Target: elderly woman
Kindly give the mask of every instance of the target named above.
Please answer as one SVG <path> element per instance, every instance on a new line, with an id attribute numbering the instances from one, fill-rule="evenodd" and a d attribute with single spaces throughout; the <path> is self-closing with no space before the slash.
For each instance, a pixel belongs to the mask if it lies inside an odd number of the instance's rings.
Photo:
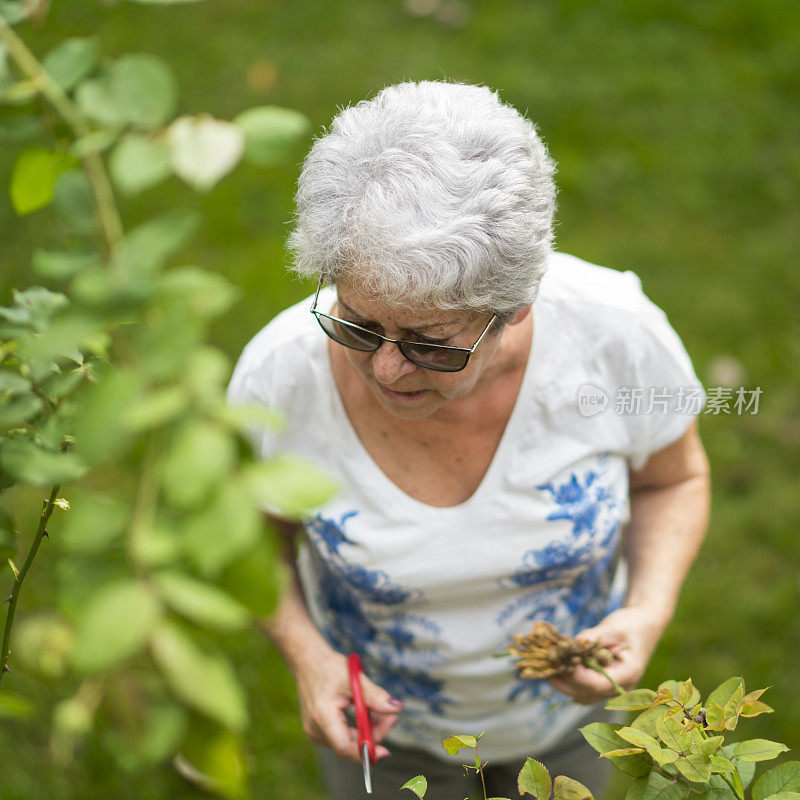
<path id="1" fill-rule="evenodd" d="M 315 141 L 298 182 L 296 227 L 290 239 L 298 274 L 319 280 L 315 295 L 279 315 L 247 345 L 231 381 L 230 402 L 260 402 L 285 414 L 284 432 L 258 431 L 257 448 L 264 457 L 285 449 L 308 457 L 338 478 L 340 492 L 302 526 L 296 583 L 266 627 L 296 678 L 304 729 L 318 750 L 331 798 L 349 800 L 363 792 L 356 733 L 345 712 L 351 701 L 345 654 L 358 652 L 364 664 L 363 691 L 373 717 L 379 762 L 372 772 L 376 798 L 395 798 L 402 782 L 421 772 L 429 778 L 429 800 L 463 798 L 467 788 L 459 762 L 445 755 L 440 742 L 454 733 L 479 733 L 489 794 L 516 795 L 516 774 L 526 754 L 600 791 L 602 767 L 576 731 L 611 691 L 605 678 L 583 667 L 550 681 L 520 681 L 509 660 L 494 657 L 537 619 L 599 642 L 619 656 L 608 671 L 622 686 L 635 686 L 673 612 L 680 587 L 702 539 L 708 509 L 708 466 L 694 423 L 704 398 L 686 352 L 664 315 L 643 293 L 637 277 L 551 251 L 555 168 L 532 123 L 484 87 L 423 81 L 393 86 L 337 115 L 328 133 Z"/>

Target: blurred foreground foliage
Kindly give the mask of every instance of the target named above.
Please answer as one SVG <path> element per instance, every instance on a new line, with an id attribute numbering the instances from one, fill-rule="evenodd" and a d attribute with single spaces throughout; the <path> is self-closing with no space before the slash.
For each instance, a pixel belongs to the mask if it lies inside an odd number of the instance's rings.
<path id="1" fill-rule="evenodd" d="M 265 525 L 259 508 L 266 503 L 291 517 L 325 500 L 333 488 L 327 479 L 292 459 L 263 463 L 254 459 L 244 437 L 254 424 L 280 424 L 262 408 L 227 408 L 224 393 L 231 365 L 224 353 L 207 344 L 209 323 L 230 308 L 238 293 L 226 279 L 192 265 L 173 265 L 201 223 L 197 213 L 174 208 L 126 231 L 114 192 L 132 195 L 154 187 L 173 173 L 198 192 L 210 189 L 244 159 L 264 168 L 291 158 L 310 125 L 302 113 L 273 106 L 251 108 L 229 122 L 204 114 L 175 116 L 179 85 L 169 66 L 153 55 L 132 53 L 99 64 L 97 40 L 65 37 L 39 60 L 11 26 L 42 10 L 42 4 L 27 1 L 0 3 L 0 122 L 20 142 L 32 142 L 17 154 L 8 191 L 18 216 L 48 208 L 68 230 L 60 249 L 36 249 L 31 267 L 41 284 L 14 290 L 12 306 L 0 307 L 0 491 L 35 503 L 46 493 L 29 547 L 21 548 L 18 528 L 8 511 L 0 510 L 0 557 L 11 583 L 0 654 L 0 718 L 34 714 L 33 703 L 7 686 L 23 671 L 78 687 L 70 696 L 54 698 L 49 752 L 60 765 L 68 765 L 88 737 L 98 741 L 121 769 L 133 772 L 170 760 L 184 776 L 206 789 L 235 799 L 249 794 L 241 739 L 249 720 L 247 696 L 226 648 L 226 637 L 271 614 L 283 581 L 275 536 Z M 24 580 L 38 558 L 55 559 L 58 582 L 52 605 L 13 624 Z"/>

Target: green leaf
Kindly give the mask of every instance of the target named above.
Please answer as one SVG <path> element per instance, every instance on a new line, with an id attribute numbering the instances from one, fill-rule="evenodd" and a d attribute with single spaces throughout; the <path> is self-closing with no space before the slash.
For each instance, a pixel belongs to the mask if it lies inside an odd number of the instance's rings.
<path id="1" fill-rule="evenodd" d="M 77 670 L 86 673 L 105 669 L 125 660 L 139 651 L 158 622 L 161 615 L 161 606 L 157 599 L 145 586 L 134 580 L 125 580 L 103 587 L 83 610 L 76 622 L 76 638 L 72 661 Z"/>
<path id="2" fill-rule="evenodd" d="M 110 75 L 106 73 L 96 78 L 83 80 L 77 87 L 75 93 L 75 101 L 82 112 L 90 119 L 101 126 L 114 129 L 123 127 L 127 121 L 126 110 L 115 95 L 115 91 L 112 85 Z"/>
<path id="3" fill-rule="evenodd" d="M 647 689 L 636 689 L 617 696 L 608 701 L 604 707 L 608 710 L 637 710 L 649 708 L 655 700 L 657 695 L 653 690 Z"/>
<path id="4" fill-rule="evenodd" d="M 42 129 L 42 122 L 38 117 L 25 114 L 16 114 L 0 120 L 0 142 L 13 143 L 11 144 L 25 143 L 32 139 L 41 133 Z"/>
<path id="5" fill-rule="evenodd" d="M 109 71 L 110 88 L 114 98 L 114 103 L 124 119 L 140 129 L 151 130 L 164 125 L 172 116 L 176 108 L 178 96 L 178 86 L 175 76 L 162 59 L 149 54 L 129 54 L 122 57 L 112 65 Z"/>
<path id="6" fill-rule="evenodd" d="M 677 700 L 680 692 L 681 682 L 673 679 L 669 679 L 658 685 L 658 693 L 662 693 L 667 692 L 672 699 Z"/>
<path id="7" fill-rule="evenodd" d="M 605 723 L 595 722 L 580 728 L 581 733 L 589 744 L 602 755 L 606 751 L 623 748 L 626 743 L 615 731 L 622 726 Z M 652 766 L 650 758 L 642 753 L 637 755 L 619 756 L 608 758 L 616 768 L 634 777 L 638 777 L 648 774 Z"/>
<path id="8" fill-rule="evenodd" d="M 220 427 L 204 421 L 193 421 L 183 425 L 170 446 L 162 467 L 162 487 L 169 502 L 181 508 L 189 508 L 199 505 L 231 472 L 236 462 L 237 450 L 235 441 L 229 433 Z"/>
<path id="9" fill-rule="evenodd" d="M 245 157 L 253 164 L 265 167 L 277 166 L 287 162 L 297 155 L 298 146 L 310 130 L 310 122 L 306 116 L 296 110 L 273 106 L 263 106 L 250 109 L 239 114 L 233 121 L 244 133 L 245 141 Z"/>
<path id="10" fill-rule="evenodd" d="M 733 752 L 733 756 L 739 760 L 749 762 L 754 762 L 771 759 L 777 757 L 780 753 L 788 751 L 788 747 L 782 743 L 772 741 L 763 739 L 753 739 L 737 743 Z"/>
<path id="11" fill-rule="evenodd" d="M 683 731 L 684 724 L 673 717 L 664 717 L 657 720 L 656 727 L 660 740 L 669 748 L 678 752 L 686 751 L 691 747 L 692 741 L 691 734 Z"/>
<path id="12" fill-rule="evenodd" d="M 0 719 L 5 718 L 20 718 L 32 716 L 35 710 L 34 704 L 20 695 L 4 690 L 0 690 Z"/>
<path id="13" fill-rule="evenodd" d="M 601 754 L 601 757 L 611 758 L 636 755 L 644 752 L 644 748 L 636 747 L 624 747 Z"/>
<path id="14" fill-rule="evenodd" d="M 553 800 L 594 800 L 591 792 L 581 783 L 571 778 L 559 774 L 555 779 L 553 783 Z"/>
<path id="15" fill-rule="evenodd" d="M 77 160 L 69 154 L 53 152 L 41 147 L 25 149 L 16 159 L 12 171 L 9 189 L 12 205 L 18 215 L 26 215 L 48 205 L 53 198 L 56 180 L 61 174 L 70 170 L 77 164 Z"/>
<path id="16" fill-rule="evenodd" d="M 100 255 L 96 253 L 68 253 L 47 251 L 42 249 L 38 249 L 33 253 L 32 263 L 34 270 L 39 274 L 47 278 L 54 279 L 70 278 L 78 272 L 89 267 L 95 266 L 100 263 Z"/>
<path id="17" fill-rule="evenodd" d="M 199 2 L 202 0 L 129 0 L 129 2 L 135 2 L 140 4 L 153 5 L 173 5 Z"/>
<path id="18" fill-rule="evenodd" d="M 520 795 L 527 794 L 531 795 L 539 800 L 549 800 L 552 788 L 552 780 L 548 770 L 544 765 L 534 759 L 529 757 L 524 764 L 519 774 L 517 784 Z"/>
<path id="19" fill-rule="evenodd" d="M 241 630 L 247 626 L 251 618 L 247 609 L 220 589 L 177 572 L 160 572 L 153 579 L 162 598 L 173 610 L 200 625 L 223 631 Z"/>
<path id="20" fill-rule="evenodd" d="M 0 444 L 0 469 L 18 481 L 44 486 L 75 480 L 84 475 L 86 471 L 84 463 L 74 454 L 48 451 L 30 441 L 4 439 Z"/>
<path id="21" fill-rule="evenodd" d="M 76 443 L 76 451 L 90 463 L 97 463 L 110 458 L 122 450 L 128 443 L 128 432 L 125 428 L 123 421 L 126 409 L 135 403 L 143 391 L 143 378 L 138 372 L 120 369 L 115 371 L 108 371 L 99 376 L 98 380 L 87 392 L 75 419 L 74 432 Z"/>
<path id="22" fill-rule="evenodd" d="M 637 747 L 644 748 L 653 759 L 657 761 L 661 758 L 662 749 L 657 740 L 652 736 L 639 729 L 632 727 L 622 727 L 616 732 L 619 736 Z"/>
<path id="23" fill-rule="evenodd" d="M 689 789 L 674 779 L 670 779 L 653 770 L 649 775 L 638 778 L 632 783 L 627 793 L 625 800 L 682 800 L 689 794 Z"/>
<path id="24" fill-rule="evenodd" d="M 691 753 L 685 756 L 681 756 L 674 762 L 675 766 L 684 777 L 693 782 L 702 783 L 707 783 L 711 775 L 711 763 L 710 758 L 696 753 Z"/>
<path id="25" fill-rule="evenodd" d="M 110 173 L 115 183 L 124 194 L 133 195 L 159 184 L 171 174 L 171 167 L 168 147 L 160 142 L 135 133 L 129 133 L 123 137 L 112 152 L 109 163 Z"/>
<path id="26" fill-rule="evenodd" d="M 172 168 L 175 174 L 198 191 L 208 191 L 237 165 L 244 151 L 244 133 L 233 123 L 218 120 L 205 116 L 196 117 L 182 116 L 175 120 L 168 129 L 168 136 Z"/>
<path id="27" fill-rule="evenodd" d="M 28 393 L 30 388 L 30 381 L 21 375 L 6 368 L 0 367 L 0 393 L 7 393 L 11 395 L 16 395 Z"/>
<path id="28" fill-rule="evenodd" d="M 247 608 L 252 616 L 258 619 L 263 619 L 272 615 L 289 582 L 290 575 L 287 567 L 280 557 L 272 536 L 264 535 L 254 548 L 228 565 L 216 580 L 217 585 Z"/>
<path id="29" fill-rule="evenodd" d="M 103 152 L 114 143 L 118 135 L 118 131 L 114 129 L 112 130 L 100 130 L 94 131 L 76 139 L 69 147 L 69 152 L 79 158 L 83 158 L 91 154 Z"/>
<path id="30" fill-rule="evenodd" d="M 678 695 L 678 700 L 685 708 L 691 708 L 701 701 L 701 697 L 700 693 L 693 684 L 691 678 L 689 678 L 681 684 Z"/>
<path id="31" fill-rule="evenodd" d="M 717 751 L 724 741 L 724 737 L 720 736 L 713 736 L 702 741 L 701 744 L 700 751 L 705 755 L 711 755 Z"/>
<path id="32" fill-rule="evenodd" d="M 204 319 L 218 316 L 228 310 L 240 294 L 239 289 L 222 276 L 194 267 L 185 267 L 169 270 L 160 280 L 158 286 L 159 294 L 164 297 L 176 297 L 191 307 L 193 313 Z"/>
<path id="33" fill-rule="evenodd" d="M 624 746 L 625 742 L 617 733 L 619 726 L 608 723 L 595 722 L 580 728 L 580 730 L 585 739 L 597 752 L 602 753 Z"/>
<path id="34" fill-rule="evenodd" d="M 141 520 L 133 532 L 131 544 L 131 553 L 138 563 L 151 568 L 155 568 L 169 565 L 177 561 L 182 554 L 180 541 L 175 533 L 174 526 L 170 520 L 157 513 L 152 520 Z"/>
<path id="35" fill-rule="evenodd" d="M 5 405 L 0 405 L 0 426 L 7 427 L 15 427 L 31 419 L 41 412 L 44 406 L 43 402 L 29 391 L 26 395 L 14 399 L 10 401 L 4 400 Z"/>
<path id="36" fill-rule="evenodd" d="M 800 792 L 800 761 L 787 761 L 772 768 L 760 776 L 753 785 L 752 792 L 752 800 L 764 800 L 771 795 L 785 791 Z"/>
<path id="37" fill-rule="evenodd" d="M 42 613 L 25 617 L 14 632 L 14 653 L 24 667 L 30 671 L 54 679 L 62 678 L 66 673 L 74 647 L 75 635 L 71 627 L 62 619 L 51 613 Z"/>
<path id="38" fill-rule="evenodd" d="M 7 510 L 0 505 L 0 564 L 5 565 L 8 558 L 13 559 L 16 555 L 17 546 L 16 539 L 16 534 L 13 521 Z"/>
<path id="39" fill-rule="evenodd" d="M 724 773 L 733 772 L 735 769 L 735 765 L 727 758 L 723 756 L 711 755 L 710 757 L 712 773 Z"/>
<path id="40" fill-rule="evenodd" d="M 707 711 L 707 718 L 709 723 L 715 723 L 721 721 L 724 715 L 723 710 L 735 693 L 744 691 L 744 680 L 740 677 L 732 677 L 724 682 L 713 691 L 708 697 L 705 704 Z M 718 710 L 715 704 L 718 704 L 720 710 Z"/>
<path id="41" fill-rule="evenodd" d="M 427 780 L 424 776 L 420 775 L 409 780 L 399 788 L 402 789 L 408 789 L 418 796 L 420 798 L 424 798 L 427 788 Z"/>
<path id="42" fill-rule="evenodd" d="M 85 364 L 71 369 L 56 372 L 49 376 L 41 383 L 40 387 L 41 393 L 45 395 L 52 403 L 61 400 L 70 394 L 91 374 L 91 370 Z"/>
<path id="43" fill-rule="evenodd" d="M 53 206 L 65 224 L 76 233 L 83 235 L 93 234 L 97 227 L 97 222 L 95 198 L 87 177 L 81 170 L 71 170 L 59 176 L 55 184 L 53 199 Z"/>
<path id="44" fill-rule="evenodd" d="M 800 800 L 800 792 L 790 791 L 782 791 L 771 795 L 765 800 Z"/>
<path id="45" fill-rule="evenodd" d="M 169 623 L 163 623 L 154 632 L 151 641 L 153 656 L 169 685 L 178 698 L 222 725 L 237 731 L 243 730 L 247 723 L 247 715 L 244 692 L 230 663 L 221 655 L 205 653 L 178 627 Z"/>
<path id="46" fill-rule="evenodd" d="M 21 341 L 17 351 L 19 357 L 30 362 L 37 362 L 43 367 L 47 367 L 53 361 L 61 357 L 74 358 L 82 350 L 92 350 L 105 334 L 102 321 L 79 312 L 70 312 L 55 320 L 41 333 Z"/>
<path id="47" fill-rule="evenodd" d="M 121 496 L 114 496 L 85 492 L 71 498 L 71 509 L 63 526 L 56 537 L 59 546 L 70 552 L 103 552 L 113 543 L 119 540 L 130 518 L 132 511 L 129 501 Z"/>
<path id="48" fill-rule="evenodd" d="M 774 709 L 762 701 L 755 700 L 741 705 L 739 711 L 740 716 L 749 718 L 757 716 L 764 713 L 773 713 Z"/>
<path id="49" fill-rule="evenodd" d="M 252 548 L 258 540 L 262 525 L 260 516 L 244 489 L 237 482 L 228 480 L 224 484 L 208 506 L 200 512 L 192 514 L 186 521 L 180 533 L 180 540 L 186 554 L 201 573 L 206 576 L 218 575 L 223 568 Z M 226 532 L 224 536 L 219 535 L 221 530 Z"/>
<path id="50" fill-rule="evenodd" d="M 92 70 L 97 61 L 99 49 L 97 40 L 93 38 L 70 38 L 62 41 L 43 58 L 42 65 L 63 91 L 69 91 Z"/>
<path id="51" fill-rule="evenodd" d="M 35 286 L 23 291 L 13 290 L 14 308 L 0 308 L 0 318 L 28 326 L 39 332 L 45 329 L 55 315 L 68 306 L 69 302 L 63 293 L 52 292 L 44 287 Z"/>
<path id="52" fill-rule="evenodd" d="M 248 796 L 246 777 L 246 766 L 241 739 L 234 733 L 195 715 L 190 724 L 188 733 L 174 762 L 176 768 L 181 775 L 199 786 L 205 791 L 233 800 L 242 800 Z"/>
<path id="53" fill-rule="evenodd" d="M 26 0 L 3 0 L 0 3 L 0 13 L 10 25 L 15 25 L 33 15 L 38 7 L 35 3 L 26 2 Z"/>
<path id="54" fill-rule="evenodd" d="M 467 735 L 453 735 L 442 742 L 445 751 L 450 755 L 456 755 L 462 748 L 474 748 L 476 745 L 476 740 L 475 736 Z"/>
<path id="55" fill-rule="evenodd" d="M 172 386 L 154 390 L 127 407 L 123 419 L 123 423 L 126 428 L 134 433 L 138 433 L 162 426 L 173 421 L 186 412 L 189 402 L 187 393 L 182 386 Z"/>
<path id="56" fill-rule="evenodd" d="M 199 213 L 182 209 L 172 209 L 138 226 L 129 232 L 127 240 L 127 250 L 122 257 L 121 266 L 133 268 L 140 272 L 155 272 L 163 266 L 169 258 L 185 246 L 195 234 L 200 226 L 202 218 Z"/>
<path id="57" fill-rule="evenodd" d="M 311 510 L 323 504 L 334 494 L 336 487 L 333 481 L 308 462 L 292 456 L 278 456 L 266 462 L 260 462 L 247 466 L 243 471 L 243 477 L 255 501 L 268 511 L 275 513 L 279 516 L 294 519 L 300 519 Z"/>

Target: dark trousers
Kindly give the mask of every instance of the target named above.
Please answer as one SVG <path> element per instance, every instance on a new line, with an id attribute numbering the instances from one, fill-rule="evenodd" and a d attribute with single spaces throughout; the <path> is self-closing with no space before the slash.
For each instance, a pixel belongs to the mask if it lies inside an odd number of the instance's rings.
<path id="1" fill-rule="evenodd" d="M 361 766 L 339 758 L 330 749 L 315 746 L 314 750 L 330 800 L 358 800 L 371 797 L 376 800 L 415 800 L 415 795 L 406 790 L 400 794 L 399 789 L 408 779 L 423 774 L 429 782 L 425 800 L 460 800 L 467 797 L 483 798 L 479 776 L 472 770 L 467 771 L 455 758 L 448 762 L 422 751 L 390 745 L 391 756 L 371 767 L 373 795 L 366 794 Z M 602 798 L 611 767 L 607 759 L 603 759 L 589 746 L 577 729 L 548 752 L 531 755 L 549 768 L 552 777 L 565 775 L 581 782 L 591 790 L 595 798 Z M 525 758 L 506 763 L 490 762 L 484 769 L 487 797 L 519 797 L 517 778 Z M 610 716 L 606 714 L 602 719 L 607 722 Z M 594 716 L 580 725 L 593 721 Z"/>

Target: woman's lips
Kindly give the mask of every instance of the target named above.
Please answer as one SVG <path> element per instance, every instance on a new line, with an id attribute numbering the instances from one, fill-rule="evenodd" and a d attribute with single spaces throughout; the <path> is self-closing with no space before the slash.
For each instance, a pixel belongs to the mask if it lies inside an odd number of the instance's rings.
<path id="1" fill-rule="evenodd" d="M 413 402 L 425 394 L 425 390 L 421 390 L 409 392 L 394 391 L 379 383 L 377 385 L 383 395 L 389 399 L 398 402 Z"/>

